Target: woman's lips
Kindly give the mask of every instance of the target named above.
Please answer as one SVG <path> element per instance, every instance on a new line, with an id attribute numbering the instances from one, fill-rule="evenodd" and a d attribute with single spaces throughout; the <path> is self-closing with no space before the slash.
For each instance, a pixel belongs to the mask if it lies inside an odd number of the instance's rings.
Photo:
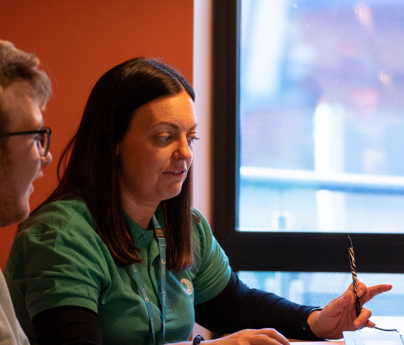
<path id="1" fill-rule="evenodd" d="M 176 177 L 182 177 L 186 176 L 186 170 L 175 170 L 171 171 L 167 171 L 166 173 L 169 175 Z"/>

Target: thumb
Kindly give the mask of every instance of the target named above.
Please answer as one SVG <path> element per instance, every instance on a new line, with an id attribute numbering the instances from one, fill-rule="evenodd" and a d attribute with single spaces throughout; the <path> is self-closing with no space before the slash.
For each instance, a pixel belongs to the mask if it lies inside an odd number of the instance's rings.
<path id="1" fill-rule="evenodd" d="M 345 293 L 328 304 L 326 306 L 323 310 L 323 312 L 327 312 L 328 316 L 332 316 L 341 312 L 341 310 L 347 306 L 353 298 L 354 297 L 352 292 L 350 291 L 346 291 Z"/>

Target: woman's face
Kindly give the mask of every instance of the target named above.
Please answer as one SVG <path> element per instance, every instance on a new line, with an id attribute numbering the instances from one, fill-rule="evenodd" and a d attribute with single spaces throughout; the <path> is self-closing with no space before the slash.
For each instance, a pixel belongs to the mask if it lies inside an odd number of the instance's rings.
<path id="1" fill-rule="evenodd" d="M 117 153 L 120 159 L 121 175 L 120 185 L 123 196 L 138 204 L 156 207 L 160 202 L 174 197 L 179 194 L 193 159 L 193 149 L 197 126 L 193 102 L 186 91 L 176 95 L 161 97 L 142 106 L 135 112 L 129 128 L 118 145 Z"/>

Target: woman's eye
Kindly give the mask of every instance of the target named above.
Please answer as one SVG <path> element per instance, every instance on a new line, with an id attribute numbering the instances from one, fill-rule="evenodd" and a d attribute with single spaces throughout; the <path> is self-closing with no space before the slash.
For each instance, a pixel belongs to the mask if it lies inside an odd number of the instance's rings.
<path id="1" fill-rule="evenodd" d="M 157 139 L 161 142 L 166 142 L 170 141 L 172 137 L 170 136 L 159 136 Z"/>
<path id="2" fill-rule="evenodd" d="M 188 143 L 189 145 L 193 144 L 195 140 L 199 140 L 199 138 L 197 137 L 191 137 L 189 138 L 188 139 Z"/>

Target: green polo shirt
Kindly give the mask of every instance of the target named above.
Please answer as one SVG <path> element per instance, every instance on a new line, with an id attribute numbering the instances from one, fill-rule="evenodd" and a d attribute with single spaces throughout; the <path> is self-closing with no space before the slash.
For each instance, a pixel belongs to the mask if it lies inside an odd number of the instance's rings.
<path id="1" fill-rule="evenodd" d="M 32 345 L 37 343 L 30 320 L 38 313 L 51 307 L 70 305 L 86 307 L 98 313 L 103 340 L 103 344 L 154 344 L 147 309 L 131 268 L 117 266 L 104 243 L 95 231 L 94 222 L 84 202 L 78 198 L 54 202 L 41 208 L 24 225 L 24 229 L 15 238 L 6 266 L 5 275 L 18 318 Z M 190 270 L 167 271 L 167 294 L 166 331 L 165 343 L 185 341 L 190 337 L 194 323 L 194 305 L 208 301 L 222 291 L 229 281 L 231 272 L 227 258 L 215 239 L 206 220 L 202 218 L 201 224 L 193 223 L 195 250 L 194 266 Z M 162 344 L 161 319 L 161 306 L 159 298 L 160 275 L 159 252 L 158 244 L 153 231 L 143 229 L 134 221 L 128 217 L 134 240 L 140 249 L 144 262 L 138 265 L 140 273 L 153 309 L 157 342 Z M 155 214 L 160 224 L 164 224 L 160 206 Z"/>

